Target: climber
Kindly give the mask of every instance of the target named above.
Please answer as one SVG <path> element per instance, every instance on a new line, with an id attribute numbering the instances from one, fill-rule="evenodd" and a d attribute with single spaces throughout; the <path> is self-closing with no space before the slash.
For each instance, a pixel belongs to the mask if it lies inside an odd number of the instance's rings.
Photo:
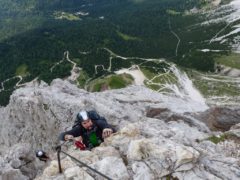
<path id="1" fill-rule="evenodd" d="M 38 157 L 40 161 L 48 162 L 46 161 L 49 160 L 49 158 L 47 154 L 47 153 L 42 150 L 37 150 L 36 153 L 36 157 Z"/>
<path id="2" fill-rule="evenodd" d="M 75 141 L 75 145 L 81 149 L 82 150 L 86 149 L 91 149 L 99 145 L 103 142 L 105 138 L 109 137 L 115 131 L 107 122 L 105 118 L 100 116 L 94 111 L 82 111 L 77 114 L 77 115 L 74 126 L 71 130 L 61 133 L 59 137 L 60 140 L 65 141 L 73 140 Z"/>

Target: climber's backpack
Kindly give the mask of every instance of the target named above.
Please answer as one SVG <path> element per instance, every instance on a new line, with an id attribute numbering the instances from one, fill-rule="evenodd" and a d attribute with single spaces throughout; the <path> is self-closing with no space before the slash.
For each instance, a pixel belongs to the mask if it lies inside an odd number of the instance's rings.
<path id="1" fill-rule="evenodd" d="M 93 111 L 87 111 L 87 114 L 90 119 L 94 122 L 99 121 L 103 121 L 107 122 L 105 118 L 99 115 L 96 111 L 92 110 Z M 74 125 L 71 127 L 73 128 L 77 126 L 80 126 L 81 124 L 80 120 L 77 118 L 76 119 L 74 122 Z"/>

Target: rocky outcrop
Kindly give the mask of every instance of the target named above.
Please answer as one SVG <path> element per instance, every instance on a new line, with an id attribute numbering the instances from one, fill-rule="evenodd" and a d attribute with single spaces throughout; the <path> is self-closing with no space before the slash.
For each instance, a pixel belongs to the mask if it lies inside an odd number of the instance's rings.
<path id="1" fill-rule="evenodd" d="M 213 107 L 206 110 L 206 111 L 195 114 L 189 115 L 189 113 L 185 113 L 184 115 L 176 113 L 172 113 L 169 109 L 163 108 L 151 108 L 147 109 L 146 115 L 147 117 L 156 118 L 162 120 L 166 122 L 183 120 L 183 121 L 191 126 L 195 126 L 204 131 L 209 132 L 209 129 L 215 131 L 219 130 L 220 131 L 226 131 L 230 130 L 231 127 L 240 123 L 240 109 L 237 107 Z M 203 125 L 204 122 L 207 126 L 207 127 Z"/>
<path id="2" fill-rule="evenodd" d="M 36 160 L 35 155 L 35 153 L 31 147 L 31 145 L 26 143 L 21 143 L 23 144 L 16 144 L 10 148 L 5 153 L 2 158 L 1 156 L 0 159 L 0 174 L 3 180 L 22 180 L 31 179 L 35 178 L 38 172 L 42 169 L 44 165 Z"/>
<path id="3" fill-rule="evenodd" d="M 210 108 L 210 109 L 203 113 L 200 113 L 197 118 L 203 122 L 205 122 L 211 130 L 215 130 L 228 131 L 233 126 L 240 123 L 240 109 L 237 107 L 232 108 L 220 107 L 213 107 L 215 108 Z"/>
<path id="4" fill-rule="evenodd" d="M 216 67 L 216 72 L 222 75 L 226 75 L 232 77 L 240 77 L 240 70 L 236 68 L 233 68 L 219 64 L 217 64 Z"/>
<path id="5" fill-rule="evenodd" d="M 59 143 L 57 138 L 59 133 L 71 127 L 77 113 L 82 109 L 95 109 L 117 128 L 118 132 L 109 137 L 98 147 L 90 151 L 81 151 L 70 144 L 63 145 L 62 149 L 76 158 L 113 179 L 161 179 L 173 177 L 180 179 L 240 179 L 239 144 L 235 141 L 225 141 L 215 144 L 209 140 L 212 135 L 221 136 L 223 133 L 211 131 L 211 126 L 203 120 L 215 118 L 215 121 L 228 123 L 229 127 L 237 123 L 232 111 L 228 109 L 211 109 L 205 112 L 196 112 L 205 110 L 195 102 L 188 99 L 161 95 L 142 86 L 131 86 L 125 89 L 113 90 L 97 93 L 90 93 L 80 89 L 66 81 L 57 79 L 49 86 L 43 82 L 39 83 L 35 82 L 17 90 L 11 97 L 10 104 L 4 108 L 0 108 L 0 178 L 5 179 L 31 179 L 35 178 L 39 180 L 52 179 L 103 179 L 90 170 L 76 164 L 74 160 L 62 154 L 61 158 L 63 173 L 59 175 L 56 154 L 54 147 Z M 35 158 L 35 152 L 38 148 L 48 152 L 52 160 L 47 163 L 41 162 Z M 238 134 L 239 123 L 224 133 Z M 229 113 L 233 123 L 225 122 Z"/>

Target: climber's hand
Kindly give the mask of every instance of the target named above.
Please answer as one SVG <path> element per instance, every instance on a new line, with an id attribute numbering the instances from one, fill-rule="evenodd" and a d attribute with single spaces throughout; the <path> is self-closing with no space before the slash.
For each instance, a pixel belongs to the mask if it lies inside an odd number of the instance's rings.
<path id="1" fill-rule="evenodd" d="M 64 136 L 65 141 L 73 140 L 74 138 L 74 136 L 67 134 Z"/>
<path id="2" fill-rule="evenodd" d="M 75 137 L 75 141 L 83 142 L 83 140 L 82 136 L 78 136 L 80 137 Z"/>
<path id="3" fill-rule="evenodd" d="M 106 138 L 110 136 L 113 132 L 113 130 L 109 128 L 105 128 L 103 131 L 102 136 L 104 138 Z"/>

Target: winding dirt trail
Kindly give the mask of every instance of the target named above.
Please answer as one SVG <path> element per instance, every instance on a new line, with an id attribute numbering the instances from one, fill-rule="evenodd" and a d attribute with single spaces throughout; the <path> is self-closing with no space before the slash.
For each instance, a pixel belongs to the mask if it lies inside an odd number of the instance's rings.
<path id="1" fill-rule="evenodd" d="M 198 90 L 193 86 L 192 82 L 189 78 L 186 73 L 182 72 L 177 68 L 175 64 L 168 62 L 164 59 L 141 58 L 135 57 L 124 57 L 117 54 L 106 48 L 102 48 L 105 50 L 109 53 L 110 53 L 110 58 L 119 58 L 123 60 L 138 59 L 142 60 L 144 62 L 137 64 L 134 65 L 135 69 L 138 69 L 138 73 L 143 74 L 141 71 L 139 67 L 143 64 L 147 62 L 154 62 L 158 63 L 162 62 L 166 64 L 168 66 L 163 73 L 159 73 L 152 78 L 150 79 L 147 78 L 143 75 L 143 77 L 140 76 L 140 79 L 135 80 L 137 81 L 141 84 L 145 84 L 143 83 L 144 79 L 145 81 L 148 86 L 152 86 L 152 85 L 159 88 L 158 91 L 159 92 L 163 90 L 167 90 L 166 91 L 161 93 L 171 95 L 178 96 L 182 98 L 189 98 L 195 101 L 197 101 L 205 105 L 205 100 Z M 156 81 L 154 80 L 164 75 L 165 83 Z M 130 71 L 131 67 L 126 71 L 126 69 L 122 69 L 123 73 L 124 72 Z M 177 83 L 173 83 L 173 78 L 174 78 Z M 120 70 L 119 69 L 118 73 L 122 71 Z M 159 69 L 156 66 L 155 69 Z"/>
<path id="2" fill-rule="evenodd" d="M 67 79 L 71 81 L 76 81 L 80 74 L 80 72 L 81 68 L 77 67 L 77 64 L 69 58 L 69 51 L 65 51 L 63 55 L 63 59 L 53 65 L 50 69 L 51 73 L 52 72 L 54 68 L 65 61 L 65 60 L 71 63 L 72 65 L 73 63 L 73 66 L 70 72 L 71 74 Z"/>
<path id="3" fill-rule="evenodd" d="M 73 64 L 73 68 L 71 70 L 71 74 L 68 78 L 69 80 L 74 81 L 78 78 L 79 74 L 79 72 L 81 68 L 77 67 L 77 64 L 70 59 L 69 56 L 69 51 L 65 51 L 64 54 L 64 55 L 63 59 L 58 62 L 51 67 L 50 69 L 51 73 L 55 67 L 60 64 L 65 60 L 66 60 L 72 64 Z M 4 84 L 11 80 L 18 78 L 19 79 L 16 83 L 13 88 L 15 88 L 23 86 L 37 79 L 39 77 L 37 77 L 33 80 L 29 82 L 23 83 L 21 84 L 22 80 L 23 82 L 23 77 L 19 75 L 12 77 L 5 80 L 1 82 L 0 91 L 1 92 L 6 90 Z"/>
<path id="4" fill-rule="evenodd" d="M 169 22 L 169 27 L 170 31 L 177 39 L 178 40 L 175 51 L 175 55 L 178 56 L 178 50 L 181 40 L 177 34 L 172 30 L 171 23 L 170 18 L 168 22 Z"/>
<path id="5" fill-rule="evenodd" d="M 22 76 L 18 75 L 19 76 L 15 76 L 7 79 L 2 82 L 1 83 L 1 87 L 0 92 L 7 90 L 6 88 L 5 90 L 4 84 L 9 81 L 13 79 L 19 78 L 18 79 L 20 80 L 15 84 L 14 88 L 19 87 L 20 87 L 26 84 L 27 83 L 19 84 L 21 83 L 23 79 Z"/>

